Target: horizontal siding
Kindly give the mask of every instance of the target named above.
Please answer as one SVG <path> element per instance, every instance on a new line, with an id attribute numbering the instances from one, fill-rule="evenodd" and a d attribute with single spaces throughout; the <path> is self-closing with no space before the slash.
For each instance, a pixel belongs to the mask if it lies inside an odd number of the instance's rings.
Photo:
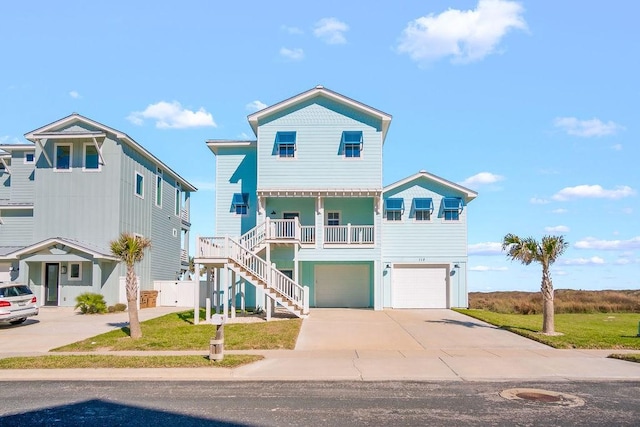
<path id="1" fill-rule="evenodd" d="M 323 101 L 306 105 L 285 115 L 258 127 L 258 176 L 259 188 L 264 189 L 294 188 L 298 189 L 313 188 L 341 189 L 346 188 L 381 188 L 382 178 L 382 132 L 369 120 L 330 102 Z M 360 158 L 345 158 L 340 152 L 343 131 L 363 131 L 363 149 Z M 276 134 L 280 131 L 296 131 L 296 147 L 295 158 L 280 158 L 277 153 Z"/>
<path id="2" fill-rule="evenodd" d="M 456 197 L 460 194 L 455 194 L 441 186 L 423 181 L 397 189 L 392 193 L 385 193 L 384 198 L 392 197 L 404 199 L 405 210 L 401 221 L 392 221 L 382 220 L 382 233 L 383 255 L 385 259 L 392 257 L 399 259 L 431 260 L 440 257 L 467 257 L 467 206 L 464 206 L 459 221 L 444 221 L 441 214 L 441 202 L 443 197 Z M 433 198 L 434 210 L 430 221 L 416 221 L 412 209 L 412 198 L 426 198 Z"/>
<path id="3" fill-rule="evenodd" d="M 11 176 L 8 172 L 3 169 L 0 169 L 0 200 L 9 200 L 11 196 Z"/>
<path id="4" fill-rule="evenodd" d="M 220 148 L 216 157 L 216 187 L 215 216 L 216 220 L 215 229 L 215 236 L 239 236 L 255 227 L 258 208 L 256 190 L 256 159 L 255 148 Z M 232 208 L 233 193 L 245 193 L 249 194 L 248 208 L 247 215 L 237 215 Z"/>
<path id="5" fill-rule="evenodd" d="M 10 168 L 11 172 L 11 194 L 10 196 L 11 202 L 18 203 L 33 203 L 34 199 L 34 188 L 35 166 L 33 163 L 29 164 L 24 164 L 24 159 L 26 152 L 22 151 L 13 151 Z"/>
<path id="6" fill-rule="evenodd" d="M 0 218 L 3 222 L 0 225 L 0 246 L 25 246 L 31 244 L 33 239 L 33 225 L 34 219 L 32 210 L 21 210 L 2 210 Z"/>

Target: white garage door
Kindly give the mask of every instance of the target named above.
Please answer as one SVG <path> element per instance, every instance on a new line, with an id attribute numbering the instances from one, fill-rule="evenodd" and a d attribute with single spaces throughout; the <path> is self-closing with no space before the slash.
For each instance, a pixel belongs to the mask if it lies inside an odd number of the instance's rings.
<path id="1" fill-rule="evenodd" d="M 406 266 L 394 266 L 392 273 L 392 304 L 394 308 L 447 308 L 447 291 L 446 268 L 442 267 Z"/>
<path id="2" fill-rule="evenodd" d="M 370 307 L 370 267 L 367 265 L 343 265 L 335 264 L 333 265 L 321 265 L 315 266 L 315 307 Z"/>

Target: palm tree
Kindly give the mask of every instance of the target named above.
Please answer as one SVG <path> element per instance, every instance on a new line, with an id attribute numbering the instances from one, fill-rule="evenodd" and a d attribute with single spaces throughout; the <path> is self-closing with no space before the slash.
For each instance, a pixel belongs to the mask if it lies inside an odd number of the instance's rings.
<path id="1" fill-rule="evenodd" d="M 128 307 L 130 338 L 135 339 L 142 337 L 142 333 L 138 316 L 137 301 L 137 290 L 138 286 L 135 271 L 135 264 L 141 261 L 144 256 L 144 250 L 152 245 L 149 239 L 129 233 L 122 233 L 117 240 L 110 242 L 110 248 L 113 255 L 117 257 L 126 264 L 127 269 L 126 278 L 126 292 Z"/>
<path id="2" fill-rule="evenodd" d="M 528 237 L 523 239 L 513 234 L 508 234 L 503 238 L 502 249 L 507 251 L 507 257 L 512 260 L 519 260 L 523 265 L 528 265 L 535 261 L 542 265 L 542 274 L 541 291 L 543 299 L 543 328 L 542 333 L 550 335 L 555 334 L 554 317 L 554 291 L 552 281 L 550 274 L 550 266 L 562 255 L 569 245 L 569 243 L 565 241 L 563 236 L 543 236 L 540 242 L 531 237 Z"/>

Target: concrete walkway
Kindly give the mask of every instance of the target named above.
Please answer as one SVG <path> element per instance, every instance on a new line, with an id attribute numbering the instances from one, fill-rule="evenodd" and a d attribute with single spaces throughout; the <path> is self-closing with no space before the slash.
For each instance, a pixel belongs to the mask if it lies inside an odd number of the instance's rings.
<path id="1" fill-rule="evenodd" d="M 612 350 L 557 350 L 448 310 L 388 310 L 384 311 L 327 309 L 315 309 L 304 322 L 295 350 L 261 351 L 226 351 L 226 354 L 261 354 L 266 358 L 259 362 L 234 369 L 215 368 L 159 369 L 76 369 L 54 370 L 0 370 L 0 380 L 168 380 L 281 381 L 330 380 L 369 381 L 392 380 L 435 381 L 475 381 L 540 380 L 557 381 L 580 380 L 640 380 L 640 364 L 605 358 Z M 198 354 L 206 356 L 207 350 L 191 352 L 117 352 L 118 355 L 148 354 Z M 143 309 L 140 316 L 151 317 L 173 309 Z M 6 329 L 0 328 L 4 343 L 0 348 L 0 358 L 12 355 L 4 346 Z M 96 328 L 115 327 L 112 320 L 106 323 L 97 321 Z M 59 333 L 59 340 L 68 340 L 70 335 Z M 73 341 L 93 335 L 75 336 Z"/>

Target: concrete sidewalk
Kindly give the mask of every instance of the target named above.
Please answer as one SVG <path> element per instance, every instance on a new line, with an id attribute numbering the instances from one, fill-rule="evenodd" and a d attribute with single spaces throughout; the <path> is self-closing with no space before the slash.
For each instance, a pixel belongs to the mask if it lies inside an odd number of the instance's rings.
<path id="1" fill-rule="evenodd" d="M 423 381 L 482 381 L 535 380 L 559 381 L 580 380 L 640 380 L 640 364 L 605 358 L 608 354 L 624 351 L 606 350 L 557 350 L 449 310 L 392 310 L 384 311 L 324 309 L 313 310 L 311 316 L 305 320 L 295 350 L 259 351 L 226 351 L 225 354 L 259 354 L 265 356 L 264 360 L 234 369 L 221 368 L 127 369 L 5 370 L 0 370 L 0 380 L 152 380 L 295 381 L 373 381 L 400 380 Z M 207 350 L 183 352 L 115 352 L 107 354 L 128 355 L 172 355 L 193 354 L 207 356 Z M 9 356 L 3 344 L 0 348 L 0 357 Z M 30 355 L 47 354 L 45 350 L 28 353 Z M 141 310 L 142 314 L 152 315 L 151 311 Z"/>

